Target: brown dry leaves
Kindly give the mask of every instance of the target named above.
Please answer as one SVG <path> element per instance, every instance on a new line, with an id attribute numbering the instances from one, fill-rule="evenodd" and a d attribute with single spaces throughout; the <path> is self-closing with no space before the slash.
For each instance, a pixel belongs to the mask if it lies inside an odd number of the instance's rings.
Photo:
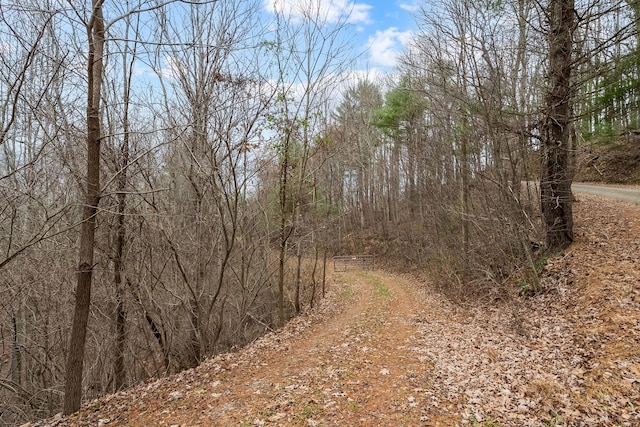
<path id="1" fill-rule="evenodd" d="M 496 305 L 454 306 L 425 284 L 379 272 L 340 275 L 318 310 L 294 320 L 281 330 L 266 336 L 241 351 L 213 358 L 194 369 L 91 402 L 73 417 L 50 420 L 38 425 L 121 426 L 326 426 L 358 425 L 363 426 L 450 426 L 454 425 L 517 426 L 640 426 L 640 246 L 640 206 L 581 194 L 576 206 L 576 242 L 563 255 L 549 260 L 544 283 L 549 292 L 533 298 Z"/>

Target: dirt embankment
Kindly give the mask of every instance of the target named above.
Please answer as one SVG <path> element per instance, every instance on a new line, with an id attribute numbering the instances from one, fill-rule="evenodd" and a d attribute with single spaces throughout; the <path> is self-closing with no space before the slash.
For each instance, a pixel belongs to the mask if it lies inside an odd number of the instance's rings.
<path id="1" fill-rule="evenodd" d="M 623 135 L 608 140 L 604 139 L 583 143 L 577 154 L 578 169 L 574 181 L 626 184 L 640 184 L 640 134 L 636 132 Z"/>

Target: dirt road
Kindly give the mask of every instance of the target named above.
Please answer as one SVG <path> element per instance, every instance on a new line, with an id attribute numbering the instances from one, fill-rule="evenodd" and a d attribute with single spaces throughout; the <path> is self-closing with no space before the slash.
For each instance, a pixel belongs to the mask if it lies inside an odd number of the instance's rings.
<path id="1" fill-rule="evenodd" d="M 120 393 L 90 404 L 77 415 L 52 426 L 286 426 L 448 426 L 465 425 L 542 426 L 553 417 L 548 411 L 572 408 L 572 402 L 564 390 L 580 387 L 577 377 L 567 375 L 577 368 L 569 323 L 534 314 L 543 323 L 529 336 L 519 335 L 514 327 L 514 313 L 503 306 L 497 309 L 454 306 L 437 294 L 402 277 L 380 272 L 349 272 L 334 277 L 339 291 L 328 301 L 337 311 L 314 322 L 295 320 L 283 330 L 266 336 L 251 346 L 237 353 L 220 356 L 192 370 Z"/>
<path id="2" fill-rule="evenodd" d="M 580 192 L 592 194 L 640 203 L 640 189 L 636 188 L 613 187 L 609 186 L 575 183 L 571 185 L 574 192 Z"/>
<path id="3" fill-rule="evenodd" d="M 423 392 L 433 365 L 411 346 L 419 324 L 416 304 L 408 289 L 410 285 L 401 279 L 378 272 L 351 272 L 336 276 L 343 284 L 335 299 L 344 308 L 339 314 L 304 328 L 285 340 L 276 335 L 266 337 L 258 351 L 205 364 L 193 372 L 194 378 L 188 373 L 178 376 L 178 382 L 165 389 L 166 384 L 149 387 L 151 392 L 165 396 L 164 401 L 151 403 L 142 398 L 140 407 L 133 406 L 113 417 L 105 417 L 109 425 L 146 426 L 152 425 L 183 426 L 231 426 L 270 425 L 313 426 L 327 425 L 340 426 L 423 425 L 430 420 L 434 422 L 439 419 L 436 411 L 425 412 Z M 201 381 L 203 369 L 210 381 Z"/>

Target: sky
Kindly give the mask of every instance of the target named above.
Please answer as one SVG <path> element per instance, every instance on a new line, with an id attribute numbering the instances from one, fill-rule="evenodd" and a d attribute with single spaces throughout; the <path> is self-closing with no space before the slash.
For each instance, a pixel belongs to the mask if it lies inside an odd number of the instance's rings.
<path id="1" fill-rule="evenodd" d="M 347 18 L 349 23 L 353 25 L 356 32 L 355 47 L 357 51 L 364 51 L 362 58 L 362 65 L 369 69 L 387 71 L 392 70 L 396 57 L 405 47 L 415 29 L 415 22 L 412 13 L 416 11 L 419 0 L 264 0 L 264 8 L 268 12 L 275 9 L 293 11 L 302 9 L 307 4 L 320 1 L 326 15 L 334 19 Z"/>

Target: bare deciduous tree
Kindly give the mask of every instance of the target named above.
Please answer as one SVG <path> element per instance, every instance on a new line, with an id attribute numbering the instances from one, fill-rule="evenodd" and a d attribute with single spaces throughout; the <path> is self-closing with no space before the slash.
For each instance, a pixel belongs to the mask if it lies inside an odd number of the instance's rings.
<path id="1" fill-rule="evenodd" d="M 87 133 L 87 149 L 85 195 L 85 205 L 83 209 L 79 251 L 78 275 L 75 299 L 75 306 L 66 369 L 64 413 L 69 414 L 79 410 L 82 396 L 82 380 L 89 313 L 94 262 L 96 216 L 100 197 L 100 149 L 102 137 L 100 103 L 102 95 L 103 67 L 103 59 L 105 40 L 105 25 L 102 9 L 104 0 L 93 0 L 89 19 L 86 25 L 88 44 L 87 67 L 87 113 L 86 117 Z"/>
<path id="2" fill-rule="evenodd" d="M 278 161 L 278 200 L 279 266 L 278 270 L 279 320 L 282 325 L 288 317 L 285 308 L 285 265 L 291 237 L 295 235 L 304 211 L 311 207 L 309 200 L 311 172 L 308 163 L 314 152 L 313 137 L 321 132 L 321 112 L 333 89 L 344 77 L 348 64 L 348 45 L 341 37 L 349 28 L 347 16 L 336 18 L 328 15 L 322 1 L 314 0 L 301 5 L 295 10 L 273 9 L 276 23 L 275 39 L 269 42 L 275 57 L 275 78 L 278 97 L 271 119 L 271 124 L 279 139 L 274 143 Z M 294 292 L 294 310 L 300 311 L 300 280 L 296 278 Z M 298 240 L 296 248 L 298 254 L 296 266 L 297 276 L 301 267 L 301 244 Z"/>

